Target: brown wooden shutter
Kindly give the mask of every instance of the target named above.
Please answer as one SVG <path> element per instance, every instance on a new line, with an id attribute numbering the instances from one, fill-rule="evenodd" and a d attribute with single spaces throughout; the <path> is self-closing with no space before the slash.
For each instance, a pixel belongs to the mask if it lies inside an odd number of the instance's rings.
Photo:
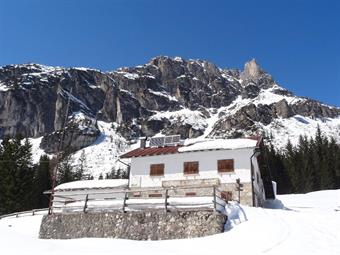
<path id="1" fill-rule="evenodd" d="M 151 164 L 150 167 L 150 176 L 163 176 L 164 174 L 164 164 Z"/>
<path id="2" fill-rule="evenodd" d="M 234 170 L 234 160 L 232 159 L 225 159 L 223 160 L 218 160 L 218 172 L 233 172 Z"/>
<path id="3" fill-rule="evenodd" d="M 184 174 L 195 174 L 199 173 L 199 162 L 197 161 L 193 161 L 195 162 L 184 162 Z"/>

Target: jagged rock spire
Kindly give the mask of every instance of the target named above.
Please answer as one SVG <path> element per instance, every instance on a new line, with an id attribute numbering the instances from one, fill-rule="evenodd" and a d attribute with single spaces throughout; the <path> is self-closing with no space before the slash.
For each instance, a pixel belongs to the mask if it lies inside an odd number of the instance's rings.
<path id="1" fill-rule="evenodd" d="M 254 58 L 248 62 L 245 63 L 245 65 L 244 72 L 245 72 L 250 76 L 258 76 L 262 71 L 262 70 L 258 64 L 257 63 L 255 59 Z"/>
<path id="2" fill-rule="evenodd" d="M 254 58 L 253 59 L 245 63 L 244 70 L 242 73 L 242 74 L 244 77 L 245 78 L 258 78 L 261 74 L 265 73 L 263 71 Z"/>

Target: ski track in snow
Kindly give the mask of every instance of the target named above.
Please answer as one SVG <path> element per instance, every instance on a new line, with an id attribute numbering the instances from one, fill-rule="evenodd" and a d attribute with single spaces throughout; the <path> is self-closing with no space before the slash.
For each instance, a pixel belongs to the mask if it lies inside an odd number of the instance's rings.
<path id="1" fill-rule="evenodd" d="M 289 224 L 282 218 L 277 217 L 276 214 L 274 217 L 268 213 L 267 212 L 265 213 L 269 216 L 267 217 L 271 217 L 279 223 L 280 227 L 280 233 L 281 237 L 273 244 L 269 247 L 262 251 L 262 253 L 267 253 L 278 247 L 280 245 L 287 240 L 291 233 L 291 230 Z M 275 214 L 275 212 L 273 213 Z"/>

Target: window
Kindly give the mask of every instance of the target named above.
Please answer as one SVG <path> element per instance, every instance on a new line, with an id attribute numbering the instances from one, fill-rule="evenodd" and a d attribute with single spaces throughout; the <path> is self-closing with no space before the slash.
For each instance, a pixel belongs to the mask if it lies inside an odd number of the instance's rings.
<path id="1" fill-rule="evenodd" d="M 234 170 L 234 160 L 232 159 L 225 159 L 223 160 L 218 160 L 218 171 L 219 173 L 228 172 L 233 172 Z"/>
<path id="2" fill-rule="evenodd" d="M 150 167 L 150 176 L 163 176 L 164 174 L 164 164 L 151 164 Z"/>
<path id="3" fill-rule="evenodd" d="M 197 161 L 193 161 L 195 162 L 184 162 L 184 174 L 195 174 L 199 173 L 199 162 Z"/>

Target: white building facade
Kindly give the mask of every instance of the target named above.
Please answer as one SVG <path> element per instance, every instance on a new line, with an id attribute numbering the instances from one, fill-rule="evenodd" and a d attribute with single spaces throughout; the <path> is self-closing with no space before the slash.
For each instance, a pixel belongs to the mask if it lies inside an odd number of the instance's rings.
<path id="1" fill-rule="evenodd" d="M 257 158 L 259 155 L 258 145 L 260 140 L 248 139 L 219 139 L 217 140 L 204 141 L 192 145 L 184 146 L 174 146 L 159 148 L 140 148 L 123 155 L 122 158 L 131 158 L 130 175 L 129 187 L 132 190 L 163 188 L 180 188 L 187 187 L 186 191 L 181 195 L 196 196 L 203 195 L 204 187 L 207 187 L 206 192 L 212 192 L 208 187 L 217 186 L 224 194 L 226 200 L 239 200 L 243 204 L 257 206 L 261 206 L 265 199 L 265 193 L 264 186 Z M 243 186 L 243 191 L 237 192 L 236 189 L 237 178 Z"/>

